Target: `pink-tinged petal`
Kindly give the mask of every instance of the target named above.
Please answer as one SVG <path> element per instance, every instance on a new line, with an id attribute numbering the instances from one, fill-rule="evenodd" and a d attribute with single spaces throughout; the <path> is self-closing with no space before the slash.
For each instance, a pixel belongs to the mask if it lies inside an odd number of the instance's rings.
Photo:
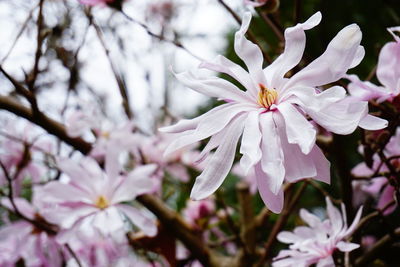
<path id="1" fill-rule="evenodd" d="M 220 144 L 215 153 L 207 159 L 207 164 L 201 175 L 197 177 L 191 192 L 191 198 L 195 200 L 203 199 L 215 192 L 222 183 L 232 167 L 238 141 L 243 131 L 244 124 L 243 117 L 239 117 L 231 122 L 229 126 L 224 131 L 224 142 Z"/>
<path id="2" fill-rule="evenodd" d="M 268 112 L 260 115 L 260 122 L 262 133 L 262 153 L 261 166 L 264 173 L 266 177 L 265 181 L 268 185 L 270 190 L 276 195 L 280 191 L 285 175 L 284 161 L 284 157 L 283 152 L 281 146 L 281 142 L 277 126 L 274 121 L 275 118 L 280 119 L 279 117 L 273 116 L 273 112 Z"/>
<path id="3" fill-rule="evenodd" d="M 375 116 L 369 115 L 366 116 L 360 120 L 359 126 L 364 129 L 369 130 L 379 130 L 387 127 L 388 125 L 388 121 Z"/>
<path id="4" fill-rule="evenodd" d="M 269 85 L 272 85 L 276 88 L 280 88 L 281 83 L 284 79 L 285 74 L 299 63 L 303 55 L 306 43 L 306 39 L 305 30 L 308 30 L 314 27 L 320 23 L 322 17 L 320 12 L 317 12 L 306 21 L 307 22 L 297 24 L 296 26 L 292 27 L 286 29 L 284 34 L 285 38 L 285 48 L 283 53 L 270 65 L 264 70 L 265 75 L 267 78 Z"/>
<path id="5" fill-rule="evenodd" d="M 377 178 L 373 178 L 370 184 L 368 185 L 364 185 L 360 188 L 364 191 L 372 195 L 373 196 L 375 196 L 380 193 L 381 189 L 388 183 L 388 181 L 386 177 L 379 177 Z M 370 170 L 372 173 L 370 174 L 374 173 Z M 365 163 L 364 164 L 365 166 Z"/>
<path id="6" fill-rule="evenodd" d="M 201 63 L 199 67 L 208 69 L 213 71 L 220 72 L 227 74 L 239 82 L 245 88 L 252 93 L 253 97 L 257 97 L 257 88 L 254 88 L 254 85 L 248 72 L 239 65 L 224 57 L 225 56 L 218 55 L 214 61 L 210 62 L 205 62 Z"/>
<path id="7" fill-rule="evenodd" d="M 294 243 L 302 239 L 299 238 L 299 237 L 291 232 L 287 231 L 281 231 L 277 236 L 277 240 L 283 243 L 289 244 Z"/>
<path id="8" fill-rule="evenodd" d="M 316 267 L 335 267 L 335 263 L 332 256 L 327 256 L 327 257 L 320 259 L 319 260 L 316 265 Z"/>
<path id="9" fill-rule="evenodd" d="M 246 65 L 254 84 L 256 85 L 260 83 L 262 84 L 266 84 L 265 76 L 262 70 L 263 61 L 263 57 L 262 53 L 260 49 L 257 45 L 246 39 L 245 34 L 249 27 L 252 16 L 250 12 L 246 12 L 243 17 L 242 22 L 241 28 L 237 31 L 235 35 L 234 48 L 236 53 L 243 61 Z"/>
<path id="10" fill-rule="evenodd" d="M 317 173 L 314 179 L 325 183 L 330 184 L 330 163 L 326 158 L 324 154 L 321 150 L 317 145 L 315 145 L 309 155 L 312 157 Z"/>
<path id="11" fill-rule="evenodd" d="M 241 142 L 240 153 L 243 155 L 240 161 L 240 164 L 243 170 L 246 176 L 250 168 L 256 164 L 260 160 L 262 156 L 260 146 L 262 136 L 260 131 L 259 122 L 259 111 L 253 111 L 248 114 L 245 121 L 243 134 Z"/>
<path id="12" fill-rule="evenodd" d="M 225 108 L 216 110 L 212 109 L 211 111 L 207 112 L 208 116 L 203 118 L 199 123 L 196 129 L 175 139 L 167 148 L 164 153 L 164 156 L 167 156 L 182 148 L 186 146 L 194 143 L 206 138 L 219 132 L 227 126 L 235 117 L 244 112 L 254 109 L 250 106 L 245 104 L 230 104 L 232 105 L 225 106 Z"/>
<path id="13" fill-rule="evenodd" d="M 279 190 L 278 194 L 274 194 L 270 189 L 270 182 L 267 180 L 271 178 L 265 174 L 262 169 L 260 163 L 258 163 L 255 167 L 255 171 L 257 183 L 258 190 L 261 197 L 268 209 L 275 213 L 279 213 L 282 211 L 284 203 L 284 198 L 283 189 Z"/>
<path id="14" fill-rule="evenodd" d="M 224 136 L 224 132 L 223 130 L 217 133 L 212 136 L 207 144 L 201 152 L 196 159 L 196 164 L 200 164 L 204 162 L 204 161 L 209 155 L 211 151 L 219 146 L 223 141 Z"/>
<path id="15" fill-rule="evenodd" d="M 354 102 L 349 99 L 344 99 L 333 104 L 321 110 L 317 111 L 310 109 L 306 107 L 303 107 L 313 120 L 327 130 L 337 134 L 341 134 L 343 135 L 352 133 L 357 127 L 362 119 L 367 115 L 368 109 L 368 102 L 360 101 Z"/>
<path id="16" fill-rule="evenodd" d="M 377 206 L 378 209 L 382 209 L 387 206 L 390 202 L 394 200 L 395 192 L 395 188 L 389 184 L 384 188 L 384 189 L 379 199 Z M 383 214 L 386 216 L 387 215 L 391 213 L 396 209 L 397 205 L 395 204 L 393 204 L 393 205 L 385 210 Z"/>
<path id="17" fill-rule="evenodd" d="M 361 206 L 357 212 L 356 216 L 355 216 L 353 221 L 351 225 L 348 228 L 344 234 L 344 237 L 347 237 L 351 235 L 357 226 L 361 218 L 363 209 L 363 206 Z"/>
<path id="18" fill-rule="evenodd" d="M 300 216 L 302 220 L 312 227 L 315 227 L 321 224 L 321 220 L 315 215 L 311 213 L 304 209 L 301 209 L 300 212 Z"/>
<path id="19" fill-rule="evenodd" d="M 104 234 L 109 234 L 117 231 L 121 229 L 123 229 L 124 225 L 123 219 L 119 211 L 119 207 L 113 206 L 111 206 L 106 209 L 102 210 L 100 210 L 92 216 L 90 217 L 91 221 L 91 225 L 97 229 L 99 231 Z"/>
<path id="20" fill-rule="evenodd" d="M 341 214 L 339 210 L 335 207 L 333 205 L 329 197 L 326 197 L 327 209 L 327 213 L 330 223 L 331 221 L 333 231 L 334 233 L 338 233 L 342 230 L 343 224 L 343 219 Z"/>
<path id="21" fill-rule="evenodd" d="M 182 83 L 186 86 L 202 94 L 209 96 L 231 101 L 253 103 L 252 99 L 243 91 L 238 88 L 234 85 L 226 80 L 219 78 L 215 77 L 209 78 L 200 78 L 195 76 L 194 73 L 189 71 L 190 72 L 186 72 L 175 74 L 175 77 Z"/>
<path id="22" fill-rule="evenodd" d="M 322 55 L 292 77 L 284 87 L 288 89 L 295 85 L 296 86 L 303 85 L 313 87 L 331 83 L 336 81 L 343 77 L 352 64 L 357 55 L 357 51 L 359 50 L 362 34 L 358 25 L 354 24 L 351 24 L 340 31 L 332 40 L 329 44 L 326 50 Z"/>
<path id="23" fill-rule="evenodd" d="M 340 241 L 336 246 L 340 251 L 345 252 L 349 252 L 356 249 L 360 247 L 360 245 L 359 244 L 351 243 Z"/>
<path id="24" fill-rule="evenodd" d="M 348 85 L 347 88 L 351 96 L 354 97 L 359 100 L 366 101 L 373 99 L 385 97 L 390 97 L 390 92 L 383 87 L 377 86 L 367 81 L 368 82 L 363 82 L 359 80 L 358 76 L 354 75 L 345 75 L 345 78 L 351 81 Z"/>
<path id="25" fill-rule="evenodd" d="M 86 192 L 79 189 L 68 184 L 66 184 L 56 181 L 52 181 L 41 187 L 37 189 L 38 192 L 41 196 L 43 202 L 53 203 L 68 202 L 76 201 L 77 202 L 83 201 L 84 202 L 90 202 L 91 196 L 86 193 Z"/>
<path id="26" fill-rule="evenodd" d="M 150 164 L 136 167 L 127 177 L 123 177 L 120 183 L 110 189 L 114 190 L 111 194 L 111 199 L 110 201 L 114 204 L 126 201 L 130 201 L 134 199 L 138 196 L 142 194 L 148 193 L 153 190 L 154 184 L 153 179 L 151 179 L 152 174 L 156 171 L 158 165 Z"/>
<path id="27" fill-rule="evenodd" d="M 400 64 L 400 42 L 389 42 L 382 48 L 379 56 L 376 75 L 381 84 L 388 88 L 390 91 L 394 92 L 396 89 L 399 90 L 396 86 L 400 77 L 400 72 L 399 68 Z"/>
<path id="28" fill-rule="evenodd" d="M 165 169 L 166 173 L 167 172 L 175 178 L 176 178 L 182 182 L 188 182 L 190 178 L 188 171 L 186 167 L 180 163 L 176 163 L 178 164 L 171 164 L 167 167 Z"/>
<path id="29" fill-rule="evenodd" d="M 154 220 L 147 217 L 139 210 L 133 207 L 126 205 L 121 205 L 121 204 L 116 206 L 131 220 L 131 222 L 144 232 L 147 236 L 155 236 L 157 233 L 157 228 L 156 224 Z"/>
<path id="30" fill-rule="evenodd" d="M 316 88 L 309 87 L 305 87 L 301 86 L 293 88 L 285 94 L 281 95 L 280 102 L 286 101 L 290 103 L 296 104 L 302 107 L 307 107 L 307 109 L 311 109 L 317 112 L 346 97 L 346 91 L 343 87 L 339 86 L 334 86 L 327 89 L 321 92 L 317 92 Z"/>
<path id="31" fill-rule="evenodd" d="M 373 170 L 367 166 L 365 162 L 361 162 L 352 169 L 351 173 L 356 176 L 362 177 L 367 176 L 371 176 L 374 172 L 374 170 Z"/>
<path id="32" fill-rule="evenodd" d="M 283 152 L 284 158 L 285 176 L 285 180 L 289 182 L 296 182 L 301 179 L 313 177 L 317 176 L 317 172 L 312 155 L 304 155 L 297 144 L 288 144 L 284 120 L 283 118 L 280 119 L 276 120 L 279 134 L 280 138 L 280 144 Z M 276 116 L 281 116 L 278 112 Z"/>
<path id="33" fill-rule="evenodd" d="M 359 65 L 364 57 L 365 55 L 365 51 L 364 47 L 360 46 L 361 47 L 358 47 L 356 54 L 351 65 L 350 64 L 350 68 L 353 68 Z"/>
<path id="34" fill-rule="evenodd" d="M 192 119 L 183 119 L 181 120 L 177 123 L 171 126 L 168 126 L 157 129 L 161 132 L 170 133 L 179 133 L 187 131 L 196 129 L 198 125 L 202 120 L 208 116 L 210 111 Z M 231 105 L 232 104 L 228 103 L 216 107 L 212 109 L 214 113 L 215 112 L 224 108 Z"/>
<path id="35" fill-rule="evenodd" d="M 316 131 L 313 126 L 292 104 L 284 102 L 278 105 L 277 107 L 285 122 L 287 139 L 290 144 L 298 144 L 301 149 L 302 153 L 307 154 L 311 151 L 312 147 L 315 145 L 316 137 Z"/>

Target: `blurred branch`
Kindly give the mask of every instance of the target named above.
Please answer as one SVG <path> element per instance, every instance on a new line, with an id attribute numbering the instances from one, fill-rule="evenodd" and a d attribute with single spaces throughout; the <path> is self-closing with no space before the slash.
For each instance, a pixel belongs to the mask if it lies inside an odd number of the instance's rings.
<path id="1" fill-rule="evenodd" d="M 129 100 L 128 90 L 127 90 L 125 82 L 114 63 L 110 55 L 110 51 L 105 42 L 102 30 L 101 29 L 95 22 L 93 17 L 90 12 L 85 12 L 87 17 L 89 21 L 89 25 L 92 25 L 95 29 L 96 33 L 105 53 L 110 65 L 112 71 L 118 86 L 122 99 L 122 103 L 125 113 L 129 119 L 133 119 L 133 116 Z"/>
<path id="2" fill-rule="evenodd" d="M 32 122 L 41 127 L 51 134 L 56 136 L 65 142 L 70 145 L 84 154 L 90 153 L 91 148 L 91 144 L 87 142 L 80 138 L 73 138 L 68 135 L 64 126 L 58 122 L 48 117 L 42 113 L 34 113 L 31 108 L 26 107 L 15 100 L 11 97 L 5 96 L 0 96 L 0 108 L 8 111 L 26 119 Z"/>

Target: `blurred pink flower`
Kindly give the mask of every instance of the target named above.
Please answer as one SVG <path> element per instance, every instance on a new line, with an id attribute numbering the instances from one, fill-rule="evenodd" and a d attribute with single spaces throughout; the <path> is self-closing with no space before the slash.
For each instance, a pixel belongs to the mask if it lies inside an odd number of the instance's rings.
<path id="1" fill-rule="evenodd" d="M 393 36 L 396 42 L 390 42 L 385 45 L 380 52 L 376 74 L 378 79 L 382 86 L 378 86 L 368 81 L 363 82 L 355 75 L 348 75 L 347 78 L 351 81 L 347 88 L 352 96 L 361 100 L 366 100 L 377 99 L 378 103 L 382 102 L 386 100 L 392 101 L 400 92 L 400 38 L 393 32 L 400 32 L 400 27 L 387 28 L 388 30 Z"/>
<path id="2" fill-rule="evenodd" d="M 358 248 L 358 244 L 348 242 L 344 240 L 351 235 L 360 220 L 362 212 L 362 208 L 359 209 L 352 223 L 348 228 L 344 204 L 342 204 L 342 214 L 337 208 L 333 206 L 329 198 L 326 198 L 328 218 L 323 221 L 315 215 L 310 213 L 304 209 L 300 210 L 300 218 L 310 226 L 300 226 L 295 228 L 293 232 L 284 231 L 278 234 L 277 238 L 281 243 L 291 244 L 288 250 L 281 250 L 272 265 L 275 267 L 308 266 L 313 264 L 317 264 L 317 266 L 334 267 L 335 265 L 333 261 L 332 255 L 335 250 L 339 250 L 343 252 L 348 252 Z"/>
<path id="3" fill-rule="evenodd" d="M 363 192 L 377 199 L 377 204 L 376 208 L 379 209 L 385 208 L 388 204 L 394 200 L 395 196 L 395 188 L 389 184 L 387 177 L 373 177 L 371 180 L 353 181 L 353 187 L 358 188 Z M 388 172 L 389 170 L 385 164 L 383 164 L 378 155 L 374 154 L 372 158 L 373 163 L 370 169 L 365 162 L 361 162 L 352 169 L 352 175 L 360 177 L 371 177 L 379 168 L 379 172 Z M 398 128 L 395 135 L 390 140 L 383 151 L 386 157 L 389 158 L 400 155 L 400 128 Z M 387 208 L 383 213 L 385 216 L 391 213 L 397 208 L 397 201 L 395 204 Z M 364 197 L 359 191 L 355 191 L 354 200 L 357 203 L 361 202 Z M 390 160 L 391 164 L 398 169 L 400 168 L 400 158 L 395 158 Z M 361 154 L 363 154 L 362 147 L 360 147 Z"/>
<path id="4" fill-rule="evenodd" d="M 64 257 L 68 255 L 62 246 L 57 243 L 54 236 L 49 235 L 45 232 L 37 228 L 30 223 L 25 221 L 17 221 L 4 226 L 0 229 L 0 266 L 15 266 L 16 262 L 21 258 L 23 259 L 26 266 L 61 266 L 63 261 Z M 19 211 L 25 216 L 30 219 L 35 219 L 39 216 L 34 206 L 24 199 L 15 197 L 14 202 Z M 14 209 L 8 198 L 2 198 L 1 205 L 13 211 Z"/>
<path id="5" fill-rule="evenodd" d="M 150 219 L 146 213 L 130 205 L 121 203 L 131 201 L 140 195 L 149 192 L 153 186 L 151 179 L 148 178 L 154 171 L 157 166 L 151 165 L 146 165 L 137 167 L 132 171 L 125 175 L 120 174 L 118 169 L 106 164 L 106 171 L 104 172 L 94 160 L 88 157 L 82 159 L 77 163 L 69 159 L 62 159 L 58 160 L 58 168 L 68 176 L 69 182 L 58 181 L 54 181 L 47 184 L 42 187 L 35 187 L 35 195 L 40 198 L 41 206 L 41 214 L 49 221 L 60 225 L 65 231 L 58 237 L 64 242 L 69 241 L 70 235 L 77 234 L 84 225 L 88 224 L 105 235 L 123 228 L 125 219 L 123 218 L 128 218 L 131 222 L 147 235 L 152 236 L 156 234 L 157 228 L 153 219 Z"/>
<path id="6" fill-rule="evenodd" d="M 215 215 L 216 207 L 213 199 L 207 198 L 209 199 L 205 199 L 198 201 L 193 201 L 189 200 L 186 207 L 185 208 L 182 212 L 183 215 L 186 221 L 191 225 L 195 227 L 199 226 L 198 225 L 198 220 L 206 218 L 208 218 Z"/>
<path id="7" fill-rule="evenodd" d="M 246 65 L 249 72 L 223 56 L 217 57 L 215 61 L 202 63 L 201 67 L 211 70 L 226 73 L 242 84 L 246 91 L 241 90 L 230 82 L 220 78 L 200 78 L 192 71 L 176 74 L 177 79 L 190 88 L 203 94 L 221 99 L 227 102 L 192 120 L 182 120 L 173 126 L 162 128 L 160 131 L 179 134 L 166 150 L 166 156 L 186 146 L 211 136 L 211 139 L 200 155 L 201 159 L 206 159 L 204 172 L 196 179 L 190 197 L 196 200 L 205 198 L 217 190 L 231 169 L 234 160 L 237 143 L 242 135 L 240 151 L 243 155 L 240 162 L 245 174 L 254 166 L 259 193 L 267 207 L 278 214 L 283 208 L 283 194 L 282 185 L 284 181 L 295 182 L 301 179 L 311 177 L 329 184 L 330 178 L 329 163 L 319 148 L 315 145 L 316 131 L 312 124 L 305 118 L 306 114 L 326 130 L 339 134 L 351 134 L 358 126 L 370 130 L 384 128 L 388 122 L 368 114 L 368 102 L 358 101 L 349 101 L 345 89 L 339 86 L 334 86 L 322 92 L 317 91 L 316 87 L 334 82 L 343 77 L 348 69 L 358 65 L 364 55 L 364 50 L 360 43 L 362 34 L 358 26 L 353 24 L 343 28 L 330 43 L 322 55 L 290 78 L 284 78 L 285 74 L 298 64 L 302 57 L 306 43 L 305 31 L 319 24 L 322 15 L 318 12 L 305 22 L 285 30 L 286 43 L 284 52 L 268 68 L 262 69 L 263 57 L 259 47 L 244 37 L 250 23 L 252 13 L 245 13 L 240 30 L 236 33 L 234 47 L 236 53 Z M 216 147 L 215 153 L 208 155 Z"/>

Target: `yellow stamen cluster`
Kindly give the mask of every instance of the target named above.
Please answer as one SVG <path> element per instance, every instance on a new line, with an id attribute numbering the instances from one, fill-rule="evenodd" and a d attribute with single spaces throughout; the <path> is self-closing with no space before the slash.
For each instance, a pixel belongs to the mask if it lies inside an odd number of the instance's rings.
<path id="1" fill-rule="evenodd" d="M 278 95 L 276 90 L 274 89 L 270 89 L 266 88 L 263 84 L 259 84 L 260 90 L 258 93 L 258 100 L 257 100 L 259 104 L 268 109 L 271 105 L 275 103 L 276 100 Z"/>
<path id="2" fill-rule="evenodd" d="M 100 209 L 106 209 L 109 205 L 109 203 L 107 199 L 102 195 L 98 197 L 95 203 L 96 207 L 98 207 Z"/>

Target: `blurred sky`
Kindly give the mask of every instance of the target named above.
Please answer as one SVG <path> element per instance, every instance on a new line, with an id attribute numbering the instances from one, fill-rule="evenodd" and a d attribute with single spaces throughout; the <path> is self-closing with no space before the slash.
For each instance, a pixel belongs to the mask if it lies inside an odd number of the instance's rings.
<path id="1" fill-rule="evenodd" d="M 97 6 L 93 8 L 94 17 L 97 23 L 102 26 L 107 45 L 110 49 L 112 58 L 118 68 L 125 76 L 131 100 L 137 118 L 144 127 L 163 104 L 165 87 L 170 87 L 170 107 L 173 113 L 180 115 L 189 114 L 208 99 L 182 86 L 171 77 L 170 67 L 179 72 L 196 67 L 200 61 L 186 52 L 166 43 L 159 42 L 147 34 L 145 30 L 109 8 Z M 226 44 L 225 37 L 228 32 L 239 27 L 226 10 L 221 7 L 217 0 L 175 0 L 176 14 L 165 31 L 167 37 L 173 38 L 173 31 L 178 32 L 182 37 L 181 41 L 191 52 L 200 58 L 211 59 L 224 49 Z M 24 71 L 29 72 L 32 67 L 36 45 L 36 29 L 34 23 L 30 22 L 10 54 L 3 63 L 3 59 L 13 43 L 30 11 L 37 5 L 38 1 L 15 0 L 11 1 L 0 0 L 0 59 L 4 68 L 16 77 L 23 79 Z M 108 61 L 93 28 L 90 26 L 84 45 L 79 54 L 79 59 L 82 63 L 82 76 L 85 86 L 89 86 L 95 91 L 105 95 L 108 100 L 108 110 L 112 118 L 118 120 L 123 117 L 120 94 Z M 47 26 L 53 27 L 63 19 L 60 15 L 69 7 L 73 20 L 70 27 L 71 38 L 66 38 L 61 45 L 74 51 L 82 41 L 88 23 L 77 0 L 58 1 L 54 0 L 47 0 L 44 13 Z M 58 114 L 66 95 L 66 82 L 70 75 L 60 62 L 53 61 L 49 67 L 48 74 L 41 76 L 41 82 L 53 81 L 47 90 L 42 92 L 39 99 L 41 107 L 55 116 Z M 130 16 L 146 24 L 155 32 L 160 31 L 160 24 L 148 11 L 148 4 L 156 5 L 165 1 L 149 0 L 129 0 L 124 5 L 124 11 Z M 241 0 L 229 0 L 229 4 L 235 9 L 244 10 Z M 91 102 L 93 97 L 82 89 L 79 98 Z M 7 93 L 13 86 L 3 84 L 0 88 L 1 95 Z M 69 105 L 74 105 L 77 99 L 69 99 Z M 37 9 L 32 14 L 36 20 Z M 42 67 L 47 62 L 40 62 Z M 118 45 L 123 45 L 123 51 Z M 116 32 L 111 32 L 111 27 Z"/>

